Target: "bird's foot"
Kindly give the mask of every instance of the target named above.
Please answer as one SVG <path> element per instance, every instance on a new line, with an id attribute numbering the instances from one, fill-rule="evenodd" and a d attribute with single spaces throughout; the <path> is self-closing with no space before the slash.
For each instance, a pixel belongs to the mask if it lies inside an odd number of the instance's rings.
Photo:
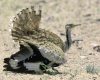
<path id="1" fill-rule="evenodd" d="M 47 70 L 49 71 L 45 72 L 51 75 L 62 74 L 62 73 L 57 70 L 56 69 L 52 67 L 52 70 Z"/>

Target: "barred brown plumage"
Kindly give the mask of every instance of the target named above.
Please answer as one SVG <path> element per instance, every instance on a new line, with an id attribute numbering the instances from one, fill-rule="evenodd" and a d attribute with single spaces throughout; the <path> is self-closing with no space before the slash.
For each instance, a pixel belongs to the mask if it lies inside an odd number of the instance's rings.
<path id="1" fill-rule="evenodd" d="M 60 37 L 59 37 L 55 34 L 54 33 L 44 29 L 40 28 L 39 29 L 39 25 L 41 18 L 41 10 L 39 10 L 39 14 L 36 14 L 36 11 L 34 10 L 34 6 L 31 6 L 31 9 L 28 8 L 24 9 L 19 13 L 17 15 L 14 19 L 12 23 L 13 23 L 13 28 L 11 30 L 12 36 L 14 41 L 19 42 L 20 46 L 20 51 L 17 52 L 11 56 L 9 62 L 10 66 L 14 69 L 17 69 L 23 66 L 27 68 L 25 69 L 31 70 L 38 71 L 40 70 L 41 72 L 40 66 L 42 65 L 46 65 L 47 68 L 54 67 L 56 67 L 66 62 L 65 55 L 64 57 L 66 50 L 68 50 L 70 46 L 69 47 L 69 43 L 71 46 L 71 40 L 70 33 L 72 27 L 74 27 L 72 24 L 69 28 L 67 24 L 66 31 L 66 38 L 69 38 L 65 40 L 70 40 L 70 41 L 66 41 L 65 43 L 62 41 Z M 19 63 L 22 62 L 22 65 L 19 66 Z M 38 66 L 36 67 L 38 68 L 34 68 L 34 67 Z M 36 63 L 36 66 L 35 65 Z"/>

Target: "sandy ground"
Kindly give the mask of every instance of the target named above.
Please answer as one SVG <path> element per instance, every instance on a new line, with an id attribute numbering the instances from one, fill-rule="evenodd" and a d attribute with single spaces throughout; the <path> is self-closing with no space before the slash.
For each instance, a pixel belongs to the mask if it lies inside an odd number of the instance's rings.
<path id="1" fill-rule="evenodd" d="M 99 51 L 92 49 L 96 46 L 100 45 L 100 4 L 100 0 L 56 0 L 47 0 L 49 1 L 43 0 L 0 0 L 0 47 L 0 55 L 0 80 L 100 80 L 100 50 L 97 50 Z M 78 26 L 72 30 L 72 39 L 74 40 L 78 40 L 76 39 L 83 40 L 78 42 L 73 43 L 69 51 L 65 54 L 67 61 L 67 63 L 63 65 L 56 68 L 58 70 L 64 74 L 51 75 L 47 74 L 37 75 L 39 74 L 21 73 L 16 73 L 9 71 L 8 72 L 4 71 L 3 64 L 4 66 L 3 59 L 10 56 L 13 54 L 17 51 L 18 51 L 18 44 L 12 41 L 12 38 L 10 38 L 10 34 L 9 32 L 11 21 L 9 20 L 13 19 L 13 16 L 17 14 L 21 9 L 27 7 L 31 7 L 29 6 L 34 5 L 37 11 L 39 7 L 37 6 L 41 5 L 42 7 L 42 19 L 40 25 L 41 28 L 44 28 L 53 32 L 60 36 L 63 39 L 61 40 L 65 40 L 65 25 L 70 23 L 75 24 L 80 24 L 82 25 Z M 86 72 L 89 71 L 90 73 Z"/>

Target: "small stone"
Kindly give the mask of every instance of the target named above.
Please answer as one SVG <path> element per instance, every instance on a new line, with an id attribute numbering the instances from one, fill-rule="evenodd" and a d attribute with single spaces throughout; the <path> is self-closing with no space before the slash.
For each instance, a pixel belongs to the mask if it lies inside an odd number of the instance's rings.
<path id="1" fill-rule="evenodd" d="M 89 53 L 89 55 L 94 55 L 91 53 Z"/>
<path id="2" fill-rule="evenodd" d="M 95 20 L 99 22 L 100 20 L 100 19 L 97 19 Z"/>
<path id="3" fill-rule="evenodd" d="M 61 36 L 65 36 L 65 33 L 60 33 Z"/>
<path id="4" fill-rule="evenodd" d="M 87 14 L 82 16 L 86 17 L 90 17 L 92 15 L 90 14 Z"/>
<path id="5" fill-rule="evenodd" d="M 80 56 L 81 59 L 86 59 L 88 57 L 86 56 Z"/>
<path id="6" fill-rule="evenodd" d="M 92 48 L 96 51 L 99 52 L 100 52 L 100 46 L 96 46 Z"/>

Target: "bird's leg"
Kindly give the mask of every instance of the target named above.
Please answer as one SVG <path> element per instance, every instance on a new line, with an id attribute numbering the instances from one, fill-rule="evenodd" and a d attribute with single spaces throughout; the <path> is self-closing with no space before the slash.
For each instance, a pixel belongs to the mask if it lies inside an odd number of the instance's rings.
<path id="1" fill-rule="evenodd" d="M 48 66 L 49 65 L 45 65 L 43 62 L 41 65 L 40 63 L 40 67 L 41 71 L 46 72 L 47 72 Z"/>
<path id="2" fill-rule="evenodd" d="M 55 62 L 51 62 L 47 65 L 43 64 L 41 65 L 45 72 L 52 75 L 58 74 L 62 74 L 60 72 L 53 67 L 52 66 L 54 63 Z M 47 72 L 47 69 L 51 68 L 52 67 L 53 72 L 52 70 L 52 73 L 49 69 Z"/>
<path id="3" fill-rule="evenodd" d="M 46 72 L 46 68 L 47 69 L 51 68 L 52 64 L 55 64 L 52 62 L 47 65 L 43 64 L 42 66 Z"/>
<path id="4" fill-rule="evenodd" d="M 54 62 L 51 62 L 47 65 L 43 64 L 45 63 L 41 64 L 41 68 L 45 69 L 43 71 L 47 73 L 51 71 L 47 71 L 47 69 L 51 68 L 51 67 L 53 63 Z"/>

